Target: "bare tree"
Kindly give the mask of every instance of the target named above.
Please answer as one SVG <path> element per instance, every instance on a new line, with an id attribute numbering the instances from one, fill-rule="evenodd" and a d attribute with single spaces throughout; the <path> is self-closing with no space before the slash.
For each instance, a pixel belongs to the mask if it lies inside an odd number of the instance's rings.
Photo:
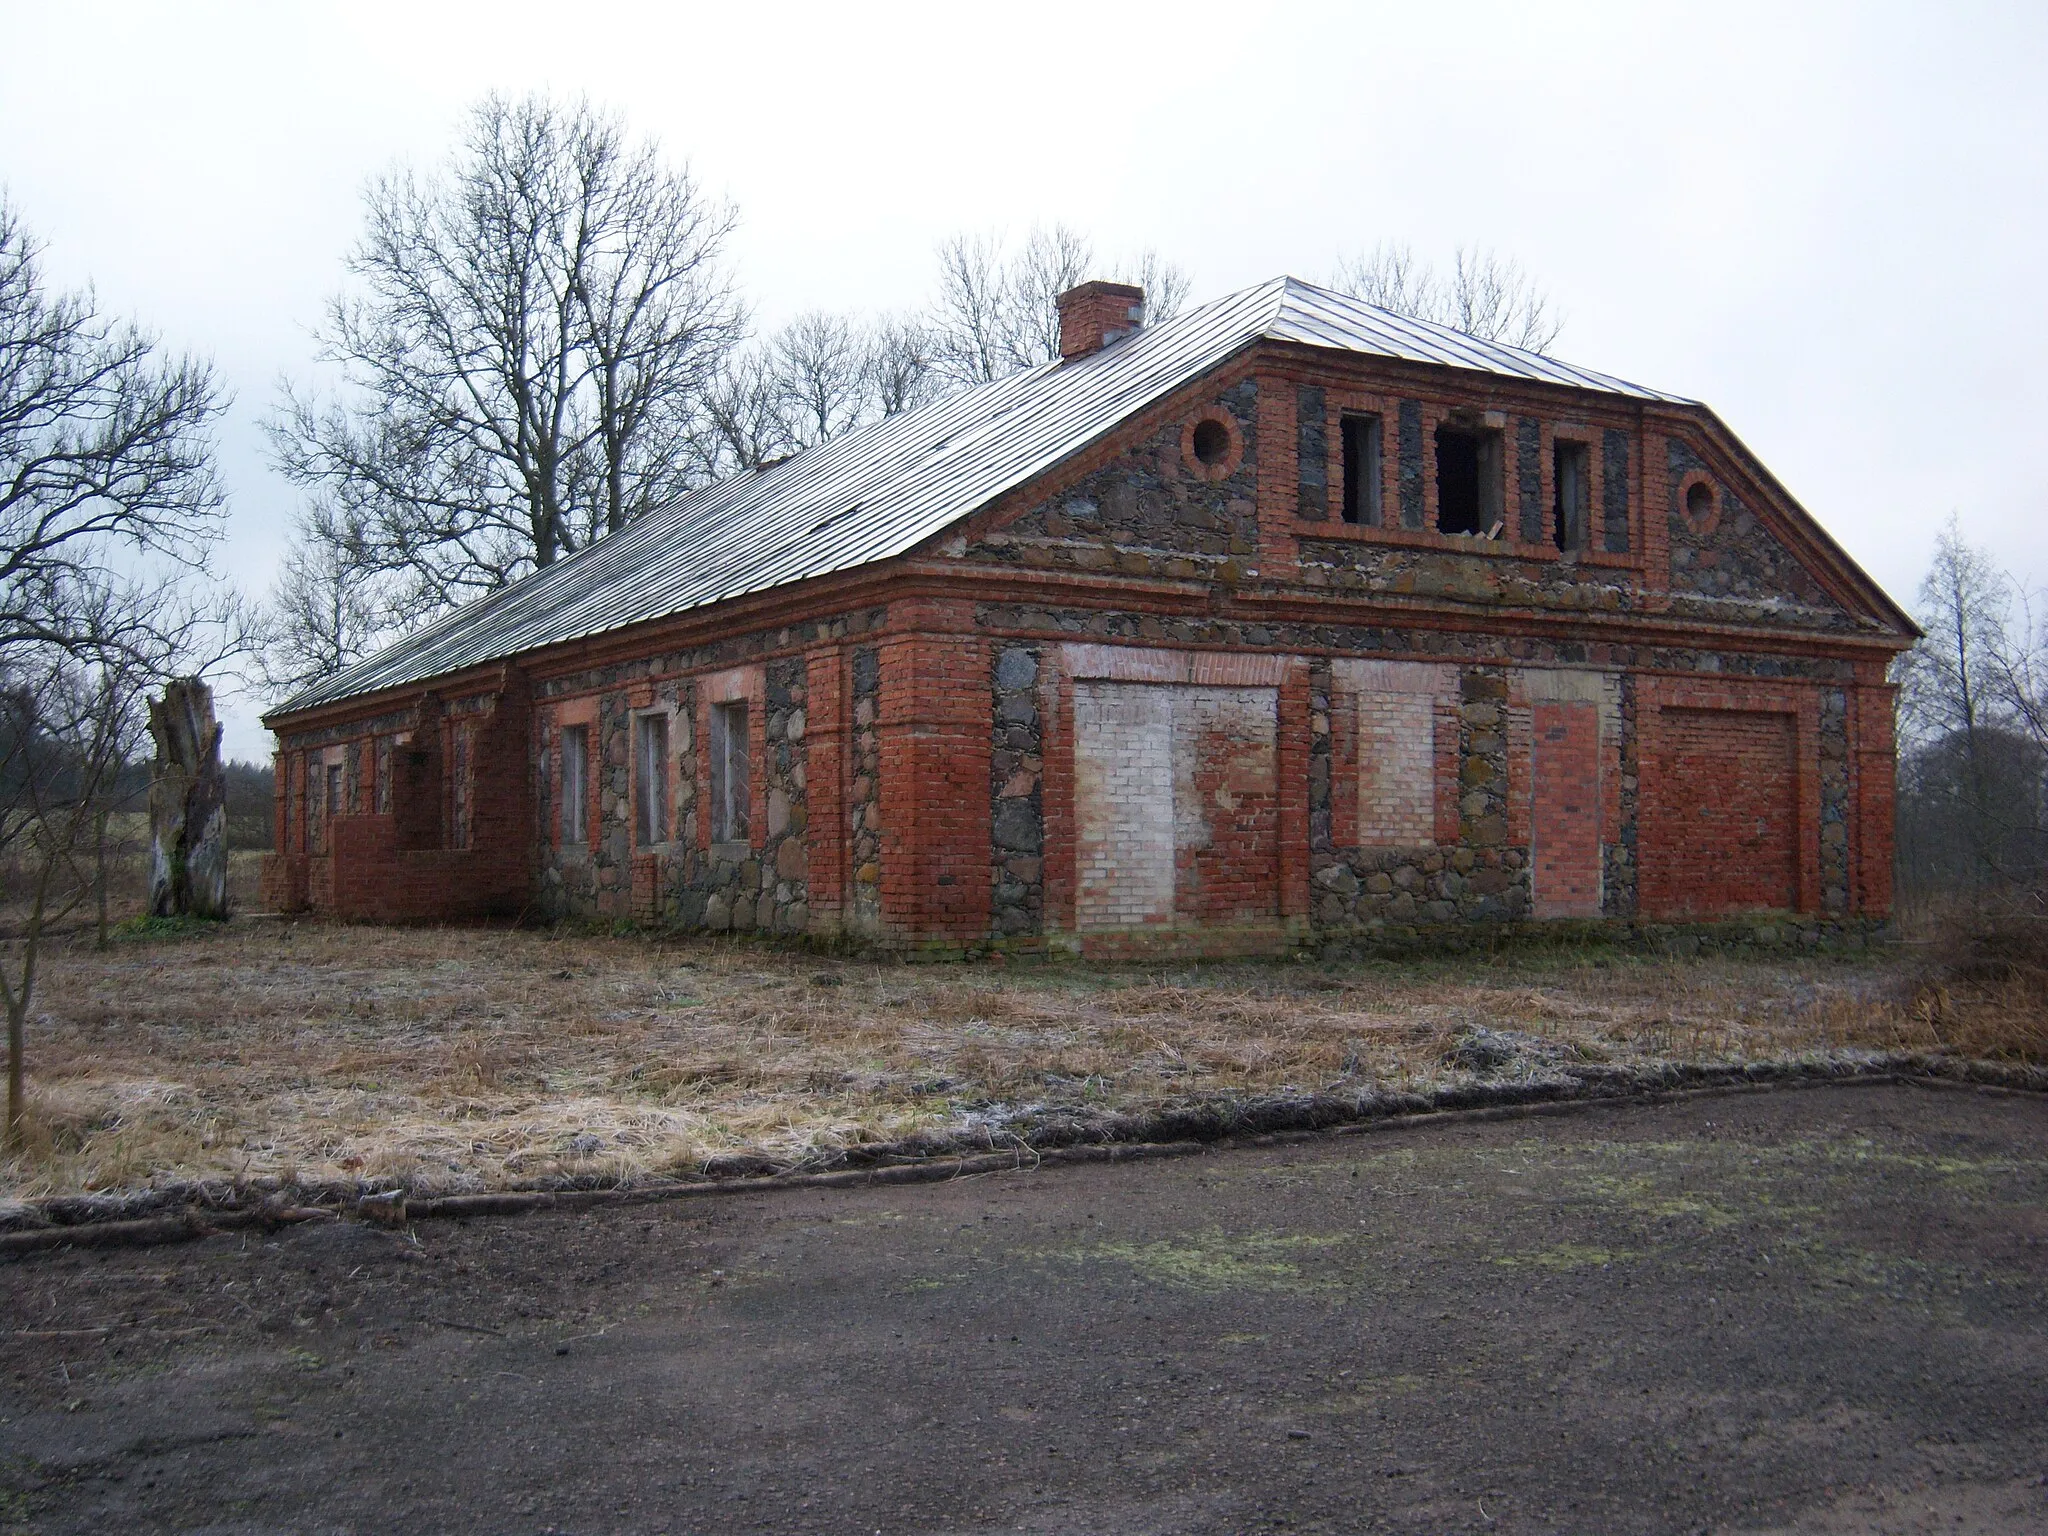
<path id="1" fill-rule="evenodd" d="M 472 110 L 466 141 L 439 175 L 399 170 L 374 182 L 367 195 L 367 230 L 347 262 L 358 289 L 330 303 L 322 356 L 341 371 L 341 396 L 323 403 L 287 387 L 270 429 L 277 466 L 354 532 L 348 550 L 366 569 L 396 577 L 403 608 L 414 617 L 495 588 L 611 532 L 689 485 L 700 398 L 740 333 L 741 315 L 720 258 L 735 217 L 648 143 L 631 141 L 620 121 L 585 104 L 489 96 Z"/>
<path id="2" fill-rule="evenodd" d="M 40 249 L 4 200 L 0 200 L 0 660 L 23 645 L 77 646 L 113 638 L 141 656 L 175 642 L 190 610 L 153 592 L 152 571 L 167 567 L 202 573 L 225 509 L 215 469 L 212 429 L 225 404 L 209 365 L 193 358 L 163 356 L 148 332 L 98 315 L 91 293 L 51 294 L 41 278 Z M 125 636 L 92 627 L 111 611 L 125 618 Z"/>
<path id="3" fill-rule="evenodd" d="M 2044 595 L 2030 591 L 2017 579 L 2008 578 L 2009 600 L 2004 622 L 1994 632 L 1989 669 L 1991 690 L 1998 705 L 2009 717 L 2014 728 L 2028 737 L 2044 754 L 2048 754 L 2048 613 L 2040 616 Z"/>
<path id="4" fill-rule="evenodd" d="M 940 245 L 938 287 L 932 306 L 931 332 L 939 368 L 955 386 L 989 381 L 1008 371 L 1006 336 L 1009 302 L 999 236 L 959 234 Z"/>
<path id="5" fill-rule="evenodd" d="M 913 319 L 886 316 L 869 324 L 813 310 L 773 334 L 730 355 L 703 399 L 692 459 L 704 479 L 763 467 L 856 427 L 927 404 L 945 392 L 926 329 Z"/>
<path id="6" fill-rule="evenodd" d="M 1099 271 L 1092 242 L 1062 223 L 1047 228 L 1034 226 L 1014 252 L 997 233 L 960 234 L 939 247 L 939 280 L 928 323 L 935 369 L 957 386 L 984 382 L 1059 358 L 1059 325 L 1055 300 L 1060 293 L 1095 276 L 1134 282 L 1147 289 L 1147 323 L 1164 323 L 1180 314 L 1190 285 L 1185 271 L 1149 250 Z"/>
<path id="7" fill-rule="evenodd" d="M 1116 269 L 1116 280 L 1129 282 L 1142 288 L 1146 295 L 1146 320 L 1148 324 L 1162 324 L 1178 317 L 1185 310 L 1193 285 L 1188 271 L 1162 256 L 1149 246 Z"/>
<path id="8" fill-rule="evenodd" d="M 2033 627 L 2031 607 L 2017 583 L 1986 553 L 1969 545 L 1953 515 L 1937 541 L 1934 559 L 1921 586 L 1918 619 L 1926 635 L 1899 663 L 1902 756 L 1900 780 L 1902 870 L 1910 886 L 2011 887 L 2041 880 L 2048 849 L 2048 735 L 2042 728 L 2048 705 L 2042 696 L 2040 652 L 2048 643 Z"/>
<path id="9" fill-rule="evenodd" d="M 700 402 L 699 426 L 692 445 L 692 461 L 704 479 L 717 479 L 737 471 L 759 469 L 796 451 L 786 414 L 787 395 L 775 370 L 772 352 L 757 345 L 727 355 Z"/>
<path id="10" fill-rule="evenodd" d="M 262 611 L 258 645 L 251 669 L 255 681 L 270 698 L 283 698 L 374 653 L 396 637 L 405 616 L 396 600 L 399 583 L 365 556 L 363 536 L 329 502 L 315 501 L 301 511 L 279 576 Z"/>
<path id="11" fill-rule="evenodd" d="M 1004 269 L 1005 328 L 1003 337 L 1005 373 L 1035 366 L 1060 357 L 1060 325 L 1056 302 L 1059 295 L 1096 275 L 1091 269 L 1094 261 L 1091 243 L 1063 223 L 1047 228 L 1033 227 Z"/>
<path id="12" fill-rule="evenodd" d="M 1937 540 L 1934 560 L 1921 586 L 1919 620 L 1926 635 L 1901 662 L 1901 724 L 1909 740 L 1923 748 L 1942 742 L 1955 767 L 1941 786 L 1971 847 L 1976 875 L 1988 875 L 1993 856 L 1990 754 L 1988 750 L 1994 659 L 2004 647 L 2008 594 L 2004 576 L 1984 553 L 1969 546 L 1954 514 Z"/>
<path id="13" fill-rule="evenodd" d="M 24 1091 L 26 1032 L 48 934 L 104 885 L 94 852 L 104 841 L 106 817 L 122 768 L 140 741 L 142 668 L 118 645 L 81 655 L 75 648 L 39 645 L 15 650 L 0 669 L 0 870 L 6 873 L 11 912 L 0 990 L 7 1016 L 7 1100 L 3 1144 L 10 1155 L 22 1150 L 26 1108 Z"/>
<path id="14" fill-rule="evenodd" d="M 884 316 L 871 324 L 866 335 L 865 358 L 868 391 L 874 408 L 883 416 L 897 415 L 933 401 L 943 395 L 945 387 L 938 370 L 930 328 L 914 317 Z"/>
<path id="15" fill-rule="evenodd" d="M 769 347 L 770 363 L 789 440 L 800 450 L 857 425 L 868 417 L 870 382 L 866 342 L 851 321 L 813 310 L 797 317 L 774 336 Z"/>
<path id="16" fill-rule="evenodd" d="M 1485 340 L 1498 341 L 1539 354 L 1547 353 L 1564 325 L 1548 297 L 1515 261 L 1482 249 L 1457 248 L 1451 270 L 1445 274 L 1417 257 L 1406 243 L 1381 242 L 1368 253 L 1341 259 L 1330 285 L 1367 302 L 1402 315 L 1441 324 Z"/>
<path id="17" fill-rule="evenodd" d="M 8 909 L 0 935 L 0 995 L 8 1014 L 9 1092 L 5 1140 L 18 1150 L 22 1125 L 23 1033 L 33 1005 L 45 932 L 104 883 L 100 863 L 112 787 L 138 738 L 141 687 L 181 663 L 196 671 L 241 648 L 245 638 L 240 607 L 212 583 L 206 562 L 224 514 L 211 430 L 224 405 L 209 365 L 191 358 L 163 356 L 146 331 L 99 316 L 91 294 L 52 293 L 43 283 L 38 248 L 10 207 L 0 201 L 0 895 Z"/>

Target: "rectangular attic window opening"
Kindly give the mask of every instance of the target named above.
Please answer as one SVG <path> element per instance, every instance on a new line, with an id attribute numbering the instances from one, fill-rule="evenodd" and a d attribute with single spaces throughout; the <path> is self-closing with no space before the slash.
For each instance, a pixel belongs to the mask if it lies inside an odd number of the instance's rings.
<path id="1" fill-rule="evenodd" d="M 1352 525 L 1377 526 L 1382 522 L 1382 424 L 1379 416 L 1345 414 L 1340 421 L 1343 462 L 1342 521 Z"/>
<path id="2" fill-rule="evenodd" d="M 1554 484 L 1553 519 L 1553 540 L 1560 551 L 1576 551 L 1586 547 L 1588 517 L 1590 508 L 1590 444 L 1560 439 L 1555 442 L 1553 454 Z"/>
<path id="3" fill-rule="evenodd" d="M 1497 430 L 1444 425 L 1436 431 L 1436 456 L 1438 499 L 1437 531 L 1447 534 L 1491 536 L 1504 521 L 1505 485 L 1502 433 Z"/>

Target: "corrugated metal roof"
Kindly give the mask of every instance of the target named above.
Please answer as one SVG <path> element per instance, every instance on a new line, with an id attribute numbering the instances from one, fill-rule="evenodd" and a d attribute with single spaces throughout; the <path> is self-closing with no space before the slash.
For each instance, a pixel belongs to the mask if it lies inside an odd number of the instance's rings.
<path id="1" fill-rule="evenodd" d="M 441 618 L 381 652 L 289 698 L 275 713 L 283 714 L 447 673 L 903 554 L 1009 489 L 1048 469 L 1146 406 L 1259 340 L 1280 340 L 1662 401 L 1683 399 L 1396 314 L 1294 279 L 1278 278 L 1212 302 L 1074 362 L 1048 364 L 844 434 L 762 471 L 739 473 L 690 494 L 564 560 Z"/>

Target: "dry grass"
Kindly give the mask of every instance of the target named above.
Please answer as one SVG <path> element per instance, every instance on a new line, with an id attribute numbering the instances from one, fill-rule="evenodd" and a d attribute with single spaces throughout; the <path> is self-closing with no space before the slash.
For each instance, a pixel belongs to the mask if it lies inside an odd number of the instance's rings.
<path id="1" fill-rule="evenodd" d="M 1982 892 L 1970 899 L 1954 898 L 1906 913 L 1902 926 L 1925 956 L 1926 974 L 1909 1008 L 1916 1022 L 1942 1048 L 1976 1058 L 2048 1063 L 2048 893 L 2021 888 Z"/>
<path id="2" fill-rule="evenodd" d="M 826 960 L 723 943 L 238 922 L 209 936 L 62 948 L 52 956 L 31 1041 L 31 1150 L 0 1174 L 15 1196 L 129 1187 L 169 1178 L 399 1179 L 418 1190 L 480 1189 L 572 1177 L 622 1178 L 693 1168 L 722 1153 L 791 1161 L 925 1130 L 1003 1129 L 1038 1114 L 1151 1109 L 1203 1098 L 1422 1086 L 1454 1076 L 1444 1054 L 1461 1032 L 1479 1024 L 1540 1037 L 1562 1058 L 1624 1063 L 1788 1057 L 1849 1047 L 1923 1049 L 1943 1045 L 1944 1019 L 1891 960 L 1670 961 L 1578 954 L 1332 969 L 1281 963 L 1142 971 L 1053 966 L 916 968 Z"/>

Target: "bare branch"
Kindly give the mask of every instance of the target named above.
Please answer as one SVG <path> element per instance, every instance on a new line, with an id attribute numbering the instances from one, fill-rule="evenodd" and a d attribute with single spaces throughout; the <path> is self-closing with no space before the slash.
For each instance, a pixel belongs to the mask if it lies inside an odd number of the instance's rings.
<path id="1" fill-rule="evenodd" d="M 1405 243 L 1381 242 L 1368 253 L 1341 258 L 1330 285 L 1393 313 L 1446 326 L 1489 341 L 1496 341 L 1546 355 L 1564 324 L 1547 296 L 1515 261 L 1483 249 L 1458 248 L 1447 276 L 1420 259 Z"/>
<path id="2" fill-rule="evenodd" d="M 414 619 L 496 588 L 616 530 L 695 483 L 692 446 L 705 396 L 743 321 L 721 258 L 736 216 L 646 142 L 631 142 L 619 120 L 584 104 L 489 96 L 473 109 L 464 143 L 438 175 L 393 171 L 368 190 L 365 232 L 347 264 L 359 287 L 329 306 L 323 357 L 340 371 L 340 396 L 322 403 L 285 388 L 268 427 L 278 469 L 349 530 L 349 564 L 385 583 Z M 317 655 L 318 646 L 278 665 L 287 676 Z"/>

